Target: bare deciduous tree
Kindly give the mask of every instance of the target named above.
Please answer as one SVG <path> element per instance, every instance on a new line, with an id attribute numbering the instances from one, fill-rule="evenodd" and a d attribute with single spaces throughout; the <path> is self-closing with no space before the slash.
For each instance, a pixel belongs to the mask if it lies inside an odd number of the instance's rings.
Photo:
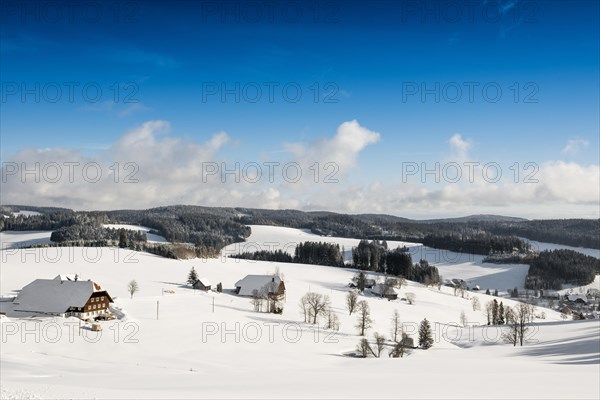
<path id="1" fill-rule="evenodd" d="M 264 297 L 263 293 L 255 289 L 252 293 L 251 302 L 254 308 L 254 311 L 258 312 L 262 312 Z"/>
<path id="2" fill-rule="evenodd" d="M 529 329 L 527 325 L 529 318 L 530 308 L 528 304 L 523 303 L 519 303 L 511 309 L 507 307 L 510 311 L 508 314 L 506 322 L 507 322 L 508 328 L 503 334 L 503 339 L 514 346 L 518 343 L 523 347 L 525 336 Z"/>
<path id="3" fill-rule="evenodd" d="M 487 301 L 485 311 L 487 319 L 487 324 L 490 325 L 492 324 L 493 320 L 493 302 L 491 301 Z"/>
<path id="4" fill-rule="evenodd" d="M 327 317 L 327 321 L 325 327 L 325 329 L 331 329 L 337 331 L 339 330 L 339 324 L 340 326 L 339 318 L 335 312 L 330 309 L 328 311 Z"/>
<path id="5" fill-rule="evenodd" d="M 396 343 L 393 349 L 389 354 L 390 357 L 398 358 L 402 358 L 404 355 L 409 353 L 410 349 L 407 344 L 408 340 L 408 335 L 404 333 L 402 333 L 401 337 L 402 337 L 400 341 L 396 342 Z"/>
<path id="6" fill-rule="evenodd" d="M 468 321 L 465 313 L 463 309 L 460 314 L 460 322 L 463 326 L 467 326 L 466 325 Z"/>
<path id="7" fill-rule="evenodd" d="M 357 346 L 357 351 L 358 355 L 364 358 L 368 357 L 369 354 L 374 354 L 372 349 L 367 339 L 363 337 L 363 340 L 362 338 Z"/>
<path id="8" fill-rule="evenodd" d="M 400 315 L 398 311 L 399 310 L 394 310 L 394 312 L 391 319 L 391 336 L 394 342 L 398 342 L 398 337 L 401 337 L 402 332 L 402 328 L 400 319 Z"/>
<path id="9" fill-rule="evenodd" d="M 304 318 L 304 323 L 309 322 L 310 316 L 309 308 L 307 298 L 307 294 L 305 294 L 300 300 L 299 305 L 302 311 Z"/>
<path id="10" fill-rule="evenodd" d="M 374 335 L 376 350 L 377 351 L 372 353 L 378 358 L 381 356 L 381 353 L 385 347 L 385 337 L 382 335 L 376 332 Z"/>
<path id="11" fill-rule="evenodd" d="M 479 300 L 476 296 L 472 298 L 472 305 L 473 311 L 477 311 L 481 309 L 481 305 Z"/>
<path id="12" fill-rule="evenodd" d="M 311 292 L 305 293 L 306 302 L 309 312 L 309 316 L 312 320 L 312 324 L 316 324 L 319 316 L 327 316 L 330 305 L 330 301 L 328 296 L 317 293 Z"/>
<path id="13" fill-rule="evenodd" d="M 398 285 L 398 289 L 401 289 L 402 287 L 402 286 L 406 285 L 406 281 L 404 277 L 403 278 L 402 276 L 397 278 Z"/>
<path id="14" fill-rule="evenodd" d="M 356 292 L 352 290 L 348 293 L 348 294 L 346 298 L 346 302 L 348 310 L 350 315 L 355 311 L 358 300 L 358 296 Z"/>
<path id="15" fill-rule="evenodd" d="M 139 286 L 136 280 L 131 280 L 128 284 L 128 288 L 127 286 L 128 292 L 130 293 L 131 299 L 135 293 L 139 291 Z"/>
<path id="16" fill-rule="evenodd" d="M 361 336 L 364 336 L 367 329 L 371 327 L 372 320 L 370 316 L 370 308 L 368 302 L 364 300 L 359 301 L 357 306 L 358 310 L 359 317 L 358 318 L 358 322 L 356 326 L 359 330 Z"/>
<path id="17" fill-rule="evenodd" d="M 502 338 L 506 343 L 513 344 L 515 347 L 519 340 L 519 333 L 518 324 L 514 315 L 511 308 L 507 306 L 506 308 L 509 312 L 507 313 L 506 326 L 507 326 L 504 330 L 502 334 Z"/>

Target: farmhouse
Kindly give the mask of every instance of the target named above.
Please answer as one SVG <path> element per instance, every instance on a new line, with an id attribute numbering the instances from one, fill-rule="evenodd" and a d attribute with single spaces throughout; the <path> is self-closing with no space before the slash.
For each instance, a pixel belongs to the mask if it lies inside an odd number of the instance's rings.
<path id="1" fill-rule="evenodd" d="M 580 304 L 586 304 L 590 301 L 589 300 L 586 295 L 582 294 L 567 294 L 569 295 L 565 295 L 565 300 L 569 302 Z"/>
<path id="2" fill-rule="evenodd" d="M 235 292 L 241 296 L 252 296 L 256 293 L 260 293 L 268 295 L 271 298 L 280 298 L 285 296 L 285 284 L 278 275 L 248 275 L 247 276 L 235 284 L 236 289 Z"/>
<path id="3" fill-rule="evenodd" d="M 108 308 L 113 301 L 110 295 L 97 284 L 90 280 L 64 280 L 60 275 L 52 279 L 37 279 L 25 286 L 13 301 L 10 313 L 16 316 L 37 315 L 59 316 L 66 317 L 72 316 L 84 319 L 92 318 L 109 313 Z"/>
<path id="4" fill-rule="evenodd" d="M 206 278 L 201 278 L 195 281 L 192 288 L 202 290 L 204 291 L 208 291 L 211 290 L 211 282 Z"/>
<path id="5" fill-rule="evenodd" d="M 389 300 L 395 300 L 398 298 L 398 294 L 396 290 L 392 287 L 387 285 L 381 284 L 376 284 L 370 289 L 371 293 L 372 293 L 378 296 L 387 298 Z"/>

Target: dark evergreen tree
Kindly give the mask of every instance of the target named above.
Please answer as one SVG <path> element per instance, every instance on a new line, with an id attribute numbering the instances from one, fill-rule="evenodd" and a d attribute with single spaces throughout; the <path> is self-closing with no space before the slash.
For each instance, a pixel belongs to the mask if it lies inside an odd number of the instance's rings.
<path id="1" fill-rule="evenodd" d="M 494 299 L 492 304 L 492 323 L 493 325 L 497 325 L 498 324 L 499 316 L 498 317 L 499 308 L 498 303 L 496 299 Z"/>
<path id="2" fill-rule="evenodd" d="M 434 342 L 432 334 L 431 327 L 429 322 L 426 318 L 420 323 L 418 335 L 419 346 L 424 349 L 428 349 L 432 346 Z"/>
<path id="3" fill-rule="evenodd" d="M 194 267 L 192 267 L 188 274 L 187 283 L 192 286 L 198 281 L 198 276 L 196 271 Z"/>
<path id="4" fill-rule="evenodd" d="M 505 314 L 504 307 L 502 302 L 500 302 L 500 304 L 498 308 L 498 319 L 497 323 L 502 326 L 505 322 Z"/>

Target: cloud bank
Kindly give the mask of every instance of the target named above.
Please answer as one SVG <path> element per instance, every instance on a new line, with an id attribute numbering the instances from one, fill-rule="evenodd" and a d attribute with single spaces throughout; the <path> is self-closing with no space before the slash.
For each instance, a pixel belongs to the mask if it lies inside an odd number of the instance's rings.
<path id="1" fill-rule="evenodd" d="M 70 207 L 79 210 L 100 210 L 124 208 L 146 208 L 172 204 L 194 204 L 210 206 L 249 207 L 280 209 L 289 208 L 357 213 L 386 213 L 419 218 L 480 213 L 494 213 L 539 218 L 574 217 L 598 218 L 600 197 L 600 169 L 598 165 L 580 165 L 574 162 L 548 161 L 539 165 L 529 182 L 522 176 L 517 180 L 504 169 L 505 176 L 491 183 L 482 164 L 473 168 L 474 179 L 451 182 L 442 175 L 438 184 L 416 173 L 406 180 L 400 179 L 402 166 L 394 163 L 397 179 L 380 180 L 375 174 L 370 180 L 357 182 L 353 177 L 361 170 L 360 155 L 368 146 L 377 146 L 382 135 L 363 126 L 356 120 L 342 122 L 333 134 L 309 143 L 281 143 L 285 151 L 278 159 L 244 163 L 229 159 L 222 153 L 234 143 L 226 132 L 215 132 L 203 142 L 184 140 L 172 134 L 172 127 L 168 121 L 147 121 L 125 133 L 107 149 L 90 155 L 76 149 L 62 148 L 24 148 L 2 163 L 1 203 Z M 448 140 L 448 159 L 460 166 L 463 160 L 468 160 L 474 143 L 455 133 Z M 243 155 L 251 160 L 253 155 Z"/>

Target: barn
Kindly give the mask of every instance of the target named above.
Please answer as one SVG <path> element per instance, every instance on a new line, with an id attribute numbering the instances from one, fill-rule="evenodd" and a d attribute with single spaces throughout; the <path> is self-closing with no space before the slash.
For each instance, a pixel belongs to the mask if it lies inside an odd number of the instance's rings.
<path id="1" fill-rule="evenodd" d="M 211 289 L 211 282 L 206 278 L 201 278 L 195 281 L 192 288 L 205 291 L 210 291 Z"/>

